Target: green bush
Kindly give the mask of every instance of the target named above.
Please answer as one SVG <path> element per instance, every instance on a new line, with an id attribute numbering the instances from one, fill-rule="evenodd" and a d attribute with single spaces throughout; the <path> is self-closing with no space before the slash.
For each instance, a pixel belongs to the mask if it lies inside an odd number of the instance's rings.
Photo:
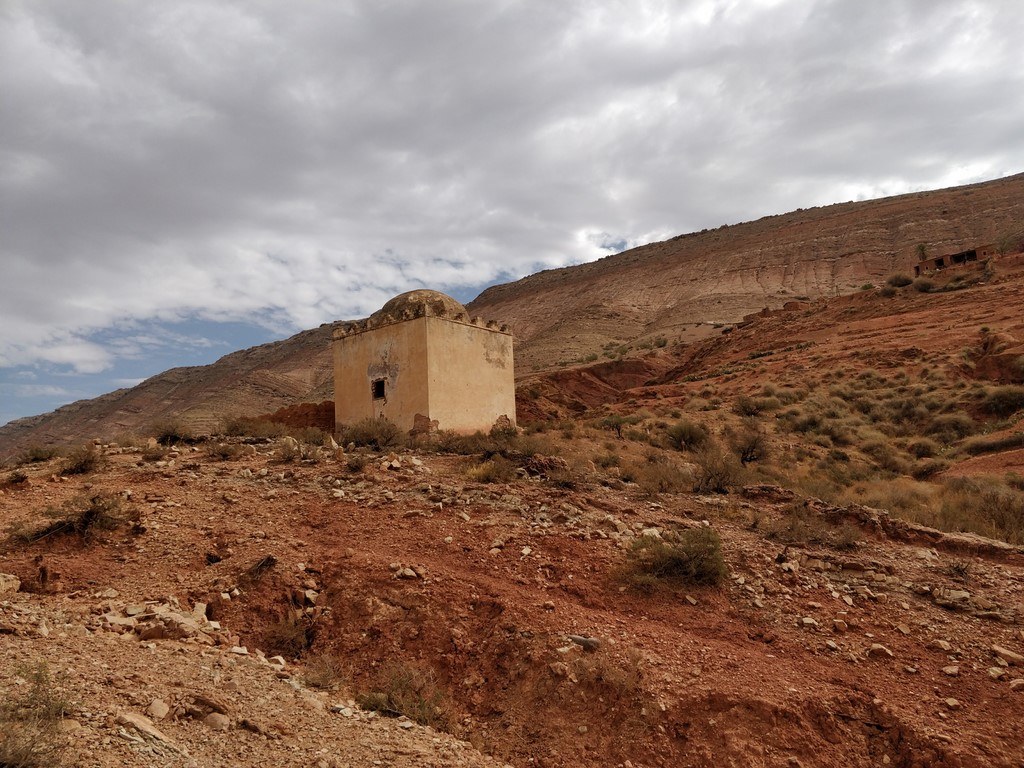
<path id="1" fill-rule="evenodd" d="M 715 531 L 708 526 L 683 530 L 673 542 L 644 537 L 635 540 L 629 552 L 624 574 L 626 581 L 636 587 L 647 589 L 660 584 L 684 586 L 694 585 L 715 586 L 724 582 L 728 575 L 728 569 L 723 556 L 721 539 Z"/>

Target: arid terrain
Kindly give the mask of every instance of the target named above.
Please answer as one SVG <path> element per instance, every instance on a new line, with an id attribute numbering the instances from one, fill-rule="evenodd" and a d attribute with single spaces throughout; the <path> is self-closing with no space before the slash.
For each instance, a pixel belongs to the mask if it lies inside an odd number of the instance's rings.
<path id="1" fill-rule="evenodd" d="M 792 300 L 807 301 L 849 293 L 897 272 L 911 272 L 920 246 L 933 255 L 976 247 L 1024 227 L 1024 173 L 988 182 L 882 199 L 812 208 L 691 234 L 625 251 L 590 264 L 545 271 L 512 283 L 490 288 L 467 306 L 471 313 L 510 324 L 515 335 L 517 376 L 523 377 L 581 363 L 628 357 L 656 344 L 698 341 L 719 335 L 721 327 L 765 307 L 775 309 Z M 235 352 L 208 366 L 172 369 L 133 387 L 0 426 L 0 460 L 31 445 L 69 442 L 91 438 L 99 426 L 104 431 L 137 431 L 169 417 L 183 420 L 199 431 L 212 431 L 225 415 L 257 415 L 301 402 L 316 402 L 333 397 L 329 343 L 335 324 L 328 324 L 277 342 Z"/>
<path id="2" fill-rule="evenodd" d="M 409 439 L 379 424 L 360 424 L 331 436 L 327 359 L 318 348 L 330 327 L 230 356 L 211 367 L 168 372 L 139 387 L 3 429 L 7 462 L 0 484 L 0 764 L 111 766 L 485 766 L 1021 766 L 1024 752 L 1017 725 L 1024 708 L 1024 258 L 1020 252 L 911 280 L 912 245 L 990 239 L 1020 217 L 1022 176 L 987 185 L 791 214 L 640 249 L 583 268 L 543 274 L 485 293 L 472 308 L 520 322 L 519 433 Z M 674 324 L 687 300 L 676 288 L 638 298 L 697 238 L 802 230 L 867 212 L 895 228 L 843 225 L 866 257 L 847 272 L 834 259 L 819 282 L 777 261 L 759 294 L 736 283 L 722 315 L 689 330 Z M 630 302 L 643 323 L 621 322 L 583 338 L 594 318 L 568 300 L 591 291 L 601 308 Z M 954 217 L 954 202 L 987 195 L 994 215 L 895 224 L 918 204 Z M 159 419 L 142 420 L 143 403 L 160 401 Z M 727 278 L 716 272 L 703 285 L 708 295 Z M 793 234 L 786 251 L 796 253 L 810 241 Z M 584 288 L 558 292 L 563 274 Z"/>

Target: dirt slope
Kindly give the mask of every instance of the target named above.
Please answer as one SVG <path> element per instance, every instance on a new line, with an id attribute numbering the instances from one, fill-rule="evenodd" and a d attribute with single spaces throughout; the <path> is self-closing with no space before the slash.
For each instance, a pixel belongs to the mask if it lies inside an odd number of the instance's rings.
<path id="1" fill-rule="evenodd" d="M 41 510 L 82 496 L 117 495 L 136 522 L 89 536 L 52 536 L 34 543 L 9 539 L 0 555 L 0 573 L 15 574 L 22 586 L 0 602 L 0 693 L 17 696 L 27 667 L 45 660 L 69 706 L 67 765 L 302 766 L 487 764 L 475 748 L 517 766 L 629 765 L 634 766 L 1017 766 L 1024 754 L 1015 726 L 1024 700 L 1023 664 L 1024 562 L 1019 548 L 896 525 L 873 511 L 810 505 L 823 519 L 856 521 L 867 538 L 854 550 L 774 543 L 748 521 L 775 519 L 794 497 L 781 489 L 753 488 L 729 498 L 674 493 L 656 500 L 599 485 L 599 475 L 581 475 L 571 490 L 539 479 L 484 485 L 467 482 L 461 457 L 408 454 L 372 457 L 364 470 L 352 472 L 346 455 L 286 466 L 277 461 L 282 446 L 264 445 L 233 461 L 219 461 L 197 448 L 146 463 L 137 449 L 105 448 L 106 469 L 82 478 L 52 479 L 54 465 L 29 467 L 27 482 L 0 495 L 0 522 L 32 527 L 47 521 Z M 730 576 L 722 588 L 691 587 L 644 595 L 625 589 L 615 574 L 631 541 L 666 536 L 707 524 L 720 533 Z M 352 699 L 379 688 L 396 663 L 431 680 L 444 714 L 432 720 L 451 735 L 361 712 Z M 284 618 L 297 610 L 307 650 L 300 660 L 271 661 Z M 341 660 L 344 671 L 331 691 L 312 687 L 308 665 L 325 653 Z M 160 738 L 131 724 L 149 711 Z"/>

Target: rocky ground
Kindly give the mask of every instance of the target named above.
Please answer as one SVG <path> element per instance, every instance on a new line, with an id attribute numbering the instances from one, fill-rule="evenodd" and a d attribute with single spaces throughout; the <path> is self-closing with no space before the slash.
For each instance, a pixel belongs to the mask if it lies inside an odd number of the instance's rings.
<path id="1" fill-rule="evenodd" d="M 357 765 L 512 765 L 1017 766 L 1024 761 L 1017 725 L 1024 701 L 1024 551 L 988 540 L 907 526 L 869 508 L 828 506 L 767 485 L 724 495 L 665 494 L 649 498 L 594 471 L 567 477 L 533 464 L 508 483 L 471 483 L 462 457 L 419 452 L 345 454 L 325 449 L 285 464 L 283 443 L 245 445 L 226 461 L 198 445 L 145 461 L 142 448 L 102 447 L 103 466 L 88 474 L 61 477 L 59 459 L 23 468 L 28 477 L 0 494 L 0 520 L 10 529 L 0 567 L 0 684 L 8 701 L 18 700 L 44 663 L 58 692 L 69 704 L 58 729 L 66 765 L 328 766 Z M 638 593 L 622 577 L 627 551 L 636 539 L 672 540 L 679 532 L 705 525 L 720 533 L 730 576 L 722 587 L 669 587 Z M 796 507 L 834 531 L 857 529 L 842 547 L 808 543 L 785 544 L 767 533 Z M 110 523 L 30 540 L 62 510 L 64 515 L 104 499 Z M 360 707 L 395 688 L 395 670 L 414 680 L 417 698 L 402 717 L 390 707 Z"/>

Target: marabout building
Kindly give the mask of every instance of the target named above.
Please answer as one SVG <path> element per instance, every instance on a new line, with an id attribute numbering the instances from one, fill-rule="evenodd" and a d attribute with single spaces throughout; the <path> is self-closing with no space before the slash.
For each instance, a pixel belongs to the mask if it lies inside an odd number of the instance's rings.
<path id="1" fill-rule="evenodd" d="M 412 434 L 440 429 L 464 433 L 488 430 L 497 422 L 516 424 L 512 334 L 507 326 L 470 317 L 465 307 L 447 295 L 432 290 L 415 290 L 393 298 L 366 320 L 349 323 L 334 332 L 333 339 L 336 429 L 372 417 L 383 417 Z"/>

